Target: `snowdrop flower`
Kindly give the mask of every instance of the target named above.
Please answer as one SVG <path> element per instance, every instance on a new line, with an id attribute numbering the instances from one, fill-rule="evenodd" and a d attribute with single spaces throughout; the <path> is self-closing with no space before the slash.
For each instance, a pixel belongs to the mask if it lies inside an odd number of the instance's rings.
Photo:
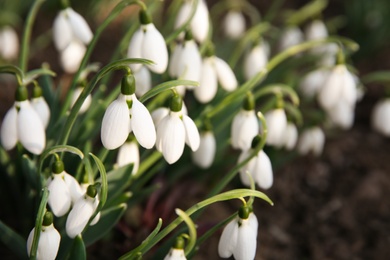
<path id="1" fill-rule="evenodd" d="M 327 37 L 328 37 L 328 31 L 326 27 L 326 26 L 322 20 L 314 20 L 306 26 L 305 31 L 305 36 L 307 40 L 314 40 L 323 39 Z"/>
<path id="2" fill-rule="evenodd" d="M 81 43 L 79 41 L 75 40 L 70 43 L 65 49 L 60 52 L 60 62 L 61 66 L 65 72 L 70 73 L 75 73 L 78 69 L 80 65 L 86 51 L 86 47 Z"/>
<path id="3" fill-rule="evenodd" d="M 162 118 L 156 127 L 157 127 L 157 134 L 156 147 L 158 151 L 162 152 L 165 159 L 169 164 L 175 163 L 181 156 L 183 152 L 185 143 L 190 147 L 192 151 L 196 151 L 199 147 L 200 143 L 200 138 L 198 130 L 195 124 L 190 117 L 182 113 L 182 98 L 178 95 L 174 95 L 171 100 L 170 109 L 169 114 Z"/>
<path id="4" fill-rule="evenodd" d="M 146 107 L 140 102 L 138 100 L 135 94 L 135 80 L 133 75 L 128 75 L 123 77 L 121 87 L 121 93 L 117 99 L 110 104 L 105 113 L 103 118 L 101 130 L 101 140 L 105 148 L 111 150 L 120 147 L 126 140 L 130 132 L 133 132 L 139 144 L 148 150 L 154 146 L 156 139 L 156 133 L 152 118 Z"/>
<path id="5" fill-rule="evenodd" d="M 224 32 L 226 36 L 232 39 L 237 39 L 242 36 L 245 31 L 246 27 L 245 17 L 244 16 L 241 12 L 233 10 L 230 10 L 226 15 L 223 21 L 223 26 Z"/>
<path id="6" fill-rule="evenodd" d="M 288 122 L 286 126 L 283 141 L 283 148 L 284 146 L 287 150 L 291 150 L 295 147 L 298 140 L 298 132 L 297 128 L 294 123 Z"/>
<path id="7" fill-rule="evenodd" d="M 139 69 L 139 70 L 134 72 L 134 76 L 137 83 L 137 87 L 135 91 L 136 96 L 139 97 L 140 97 L 150 90 L 152 87 L 152 83 L 151 74 L 147 67 L 143 66 Z"/>
<path id="8" fill-rule="evenodd" d="M 223 60 L 210 53 L 209 52 L 209 56 L 203 59 L 200 79 L 199 86 L 194 89 L 194 94 L 197 100 L 202 103 L 206 103 L 210 101 L 215 97 L 217 91 L 218 81 L 220 83 L 221 87 L 230 92 L 236 89 L 238 84 L 234 73 L 228 64 Z"/>
<path id="9" fill-rule="evenodd" d="M 81 234 L 85 227 L 97 208 L 98 203 L 96 203 L 97 197 L 97 190 L 93 185 L 89 185 L 85 194 L 79 198 L 73 206 L 67 218 L 66 223 L 66 232 L 71 239 Z"/>
<path id="10" fill-rule="evenodd" d="M 283 144 L 283 142 L 287 125 L 287 119 L 286 114 L 283 108 L 276 108 L 266 112 L 264 116 L 266 120 L 268 131 L 267 137 L 266 141 L 267 145 L 273 145 L 271 146 L 281 147 Z"/>
<path id="11" fill-rule="evenodd" d="M 346 64 L 340 64 L 335 67 L 330 73 L 326 81 L 321 89 L 318 94 L 318 99 L 319 103 L 324 110 L 331 115 L 332 120 L 335 124 L 344 128 L 349 128 L 352 124 L 353 119 L 354 115 L 354 109 L 357 98 L 357 90 L 356 83 L 353 76 L 347 69 Z"/>
<path id="12" fill-rule="evenodd" d="M 304 40 L 304 36 L 302 32 L 298 27 L 294 26 L 289 26 L 283 31 L 280 39 L 279 40 L 279 51 L 282 51 L 288 49 L 288 48 L 299 44 L 303 42 Z"/>
<path id="13" fill-rule="evenodd" d="M 389 137 L 390 135 L 390 100 L 389 98 L 385 98 L 376 103 L 373 109 L 371 117 L 371 125 L 373 129 L 387 137 Z"/>
<path id="14" fill-rule="evenodd" d="M 197 4 L 195 13 L 190 23 L 190 28 L 193 33 L 195 39 L 200 43 L 204 42 L 207 38 L 208 33 L 210 25 L 209 24 L 209 13 L 207 5 L 205 0 L 198 0 L 198 4 Z M 180 27 L 187 21 L 191 14 L 192 10 L 193 0 L 188 0 L 184 2 L 179 11 L 175 23 L 175 29 Z"/>
<path id="15" fill-rule="evenodd" d="M 44 126 L 39 116 L 27 99 L 27 89 L 23 86 L 19 86 L 16 92 L 16 100 L 13 106 L 7 112 L 3 120 L 0 131 L 1 142 L 5 150 L 10 150 L 14 148 L 19 140 L 22 145 L 25 149 L 34 154 L 38 155 L 42 153 L 45 147 L 46 142 L 46 138 Z"/>
<path id="16" fill-rule="evenodd" d="M 41 233 L 39 238 L 37 251 L 36 255 L 36 259 L 41 260 L 54 260 L 57 255 L 60 243 L 61 237 L 58 231 L 54 228 L 53 223 L 53 216 L 51 212 L 47 211 L 44 216 Z M 34 238 L 35 226 L 31 231 L 28 237 L 27 242 L 27 248 L 28 256 L 30 256 L 32 247 L 33 240 Z"/>
<path id="17" fill-rule="evenodd" d="M 253 260 L 256 254 L 258 222 L 256 217 L 252 211 L 251 213 L 247 206 L 242 206 L 240 209 L 237 217 L 227 224 L 222 233 L 218 246 L 218 253 L 220 257 L 224 258 L 228 258 L 233 255 L 236 260 Z"/>
<path id="18" fill-rule="evenodd" d="M 133 137 L 129 137 L 127 141 L 120 147 L 118 153 L 116 163 L 118 167 L 121 167 L 132 163 L 133 165 L 132 174 L 135 174 L 138 170 L 139 165 L 140 161 L 140 158 L 138 146 L 136 142 Z"/>
<path id="19" fill-rule="evenodd" d="M 175 245 L 170 249 L 169 253 L 165 256 L 164 260 L 186 260 L 184 249 L 184 239 L 180 236 L 176 238 Z"/>
<path id="20" fill-rule="evenodd" d="M 37 85 L 35 85 L 33 91 L 33 97 L 31 101 L 31 104 L 34 109 L 37 113 L 41 120 L 45 128 L 47 128 L 50 118 L 50 110 L 48 105 L 42 95 L 42 89 Z"/>
<path id="21" fill-rule="evenodd" d="M 307 129 L 301 134 L 299 139 L 297 149 L 298 147 L 298 151 L 301 155 L 305 155 L 311 152 L 316 156 L 318 156 L 322 153 L 325 141 L 325 135 L 321 128 L 317 127 L 312 127 L 308 129 Z"/>
<path id="22" fill-rule="evenodd" d="M 244 185 L 250 187 L 251 185 L 251 181 L 247 174 L 250 174 L 253 180 L 260 188 L 264 189 L 268 189 L 272 186 L 273 182 L 273 171 L 270 159 L 264 151 L 260 150 L 245 166 L 241 168 L 240 173 L 240 177 L 241 181 Z M 262 138 L 259 136 L 254 137 L 252 142 L 251 149 L 243 151 L 240 155 L 237 163 L 239 164 L 248 158 L 253 152 L 259 144 L 261 139 Z"/>
<path id="23" fill-rule="evenodd" d="M 205 169 L 209 168 L 212 164 L 213 163 L 216 151 L 216 140 L 214 135 L 212 131 L 211 130 L 207 130 L 203 132 L 202 132 L 200 136 L 200 142 L 199 149 L 192 153 L 192 159 L 195 164 L 201 168 Z"/>
<path id="24" fill-rule="evenodd" d="M 248 94 L 243 104 L 243 108 L 237 113 L 233 119 L 231 130 L 231 141 L 232 147 L 236 149 L 247 150 L 251 147 L 252 140 L 259 132 L 259 123 L 254 109 L 255 107 L 255 102 L 252 94 Z"/>
<path id="25" fill-rule="evenodd" d="M 248 80 L 254 76 L 259 72 L 265 68 L 268 62 L 268 59 L 267 48 L 263 41 L 262 43 L 258 44 L 251 49 L 247 54 L 244 59 L 244 75 L 246 80 Z"/>
<path id="26" fill-rule="evenodd" d="M 167 67 L 168 63 L 168 51 L 163 37 L 152 22 L 151 16 L 144 10 L 140 10 L 140 20 L 141 26 L 134 34 L 130 42 L 127 54 L 128 58 L 142 58 L 151 60 L 156 64 L 148 65 L 147 66 L 150 70 L 156 73 L 160 74 L 164 73 Z M 131 64 L 130 67 L 133 71 L 137 71 L 141 68 L 142 64 Z"/>
<path id="27" fill-rule="evenodd" d="M 306 74 L 300 82 L 299 85 L 299 89 L 300 91 L 305 97 L 310 98 L 315 97 L 324 84 L 324 83 L 327 79 L 330 73 L 330 70 L 326 68 L 319 68 Z"/>
<path id="28" fill-rule="evenodd" d="M 12 27 L 8 26 L 3 26 L 5 27 L 0 28 L 0 57 L 4 58 L 6 60 L 11 60 L 16 58 L 18 54 L 19 48 L 19 43 L 18 36 L 14 29 Z"/>
<path id="29" fill-rule="evenodd" d="M 85 86 L 83 85 L 82 85 L 78 87 L 73 91 L 71 101 L 71 106 L 72 108 L 75 104 L 77 100 L 83 91 Z M 81 114 L 86 112 L 89 108 L 92 102 L 92 98 L 91 94 L 89 94 L 84 101 L 81 107 L 80 108 L 79 113 Z"/>

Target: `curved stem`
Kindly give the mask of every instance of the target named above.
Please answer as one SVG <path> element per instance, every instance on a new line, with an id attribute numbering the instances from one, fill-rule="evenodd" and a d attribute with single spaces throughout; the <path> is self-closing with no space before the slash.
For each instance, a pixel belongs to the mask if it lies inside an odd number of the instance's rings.
<path id="1" fill-rule="evenodd" d="M 188 228 L 189 232 L 189 241 L 185 249 L 185 254 L 188 255 L 190 251 L 191 252 L 195 245 L 196 244 L 197 236 L 196 228 L 194 223 L 192 220 L 185 212 L 178 208 L 176 208 L 175 211 L 178 216 L 181 217 L 186 224 Z"/>

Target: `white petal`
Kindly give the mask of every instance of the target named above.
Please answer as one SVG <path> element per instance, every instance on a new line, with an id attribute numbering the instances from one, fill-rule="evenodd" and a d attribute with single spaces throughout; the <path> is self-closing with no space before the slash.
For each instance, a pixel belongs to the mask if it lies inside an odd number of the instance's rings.
<path id="1" fill-rule="evenodd" d="M 282 33 L 281 37 L 279 40 L 279 51 L 282 51 L 288 48 L 303 42 L 304 38 L 304 36 L 302 32 L 298 27 L 294 26 L 289 26 L 289 27 L 285 29 Z"/>
<path id="2" fill-rule="evenodd" d="M 273 182 L 273 172 L 271 162 L 269 158 L 262 149 L 259 154 L 256 158 L 255 172 L 253 173 L 254 177 L 255 180 L 259 187 L 263 189 L 268 189 L 272 186 Z"/>
<path id="3" fill-rule="evenodd" d="M 49 194 L 48 203 L 52 211 L 55 216 L 60 217 L 64 215 L 69 211 L 71 204 L 71 197 L 68 186 L 66 184 L 63 178 L 62 179 L 63 174 L 54 174 L 53 178 L 48 186 Z"/>
<path id="4" fill-rule="evenodd" d="M 52 260 L 56 258 L 58 251 L 60 243 L 61 237 L 58 231 L 54 228 L 53 224 L 50 224 L 52 225 L 42 227 L 42 232 L 41 232 L 38 244 L 37 253 L 37 259 Z M 27 242 L 27 248 L 29 257 L 30 255 L 33 240 L 35 228 L 33 228 L 29 235 Z"/>
<path id="5" fill-rule="evenodd" d="M 18 138 L 24 147 L 30 152 L 38 155 L 42 153 L 45 147 L 46 143 L 46 136 L 44 127 L 42 122 L 38 115 L 27 100 L 22 102 L 20 102 L 20 111 L 18 112 L 17 123 L 17 128 Z"/>
<path id="6" fill-rule="evenodd" d="M 133 142 L 127 142 L 120 147 L 118 152 L 117 161 L 116 161 L 118 166 L 121 167 L 131 163 L 133 163 L 133 167 L 132 174 L 135 174 L 138 170 L 140 159 L 139 151 L 138 146 L 135 141 Z"/>
<path id="7" fill-rule="evenodd" d="M 227 91 L 232 91 L 236 89 L 238 84 L 235 75 L 229 65 L 223 60 L 217 57 L 215 57 L 214 62 L 215 62 L 217 77 L 218 75 L 218 80 L 222 87 L 223 88 Z"/>
<path id="8" fill-rule="evenodd" d="M 80 14 L 76 12 L 71 8 L 70 7 L 66 9 L 69 20 L 70 25 L 72 29 L 74 36 L 84 44 L 87 45 L 89 44 L 93 37 L 92 31 L 91 30 L 89 26 L 85 20 Z"/>
<path id="9" fill-rule="evenodd" d="M 242 110 L 234 116 L 231 127 L 231 141 L 232 147 L 237 149 L 239 148 L 239 144 L 240 132 L 240 127 L 245 119 L 245 112 L 246 111 Z"/>
<path id="10" fill-rule="evenodd" d="M 390 99 L 386 98 L 386 99 L 381 100 L 374 106 L 371 117 L 371 124 L 373 128 L 373 129 L 386 136 L 386 137 L 390 136 Z"/>
<path id="11" fill-rule="evenodd" d="M 212 100 L 215 96 L 216 95 L 218 86 L 217 81 L 217 75 L 215 70 L 211 63 L 213 61 L 209 58 L 205 58 L 203 62 L 201 71 L 201 75 L 200 79 L 199 86 L 194 88 L 194 95 L 198 101 L 202 103 L 206 103 Z"/>
<path id="12" fill-rule="evenodd" d="M 149 149 L 153 147 L 156 141 L 156 133 L 154 124 L 151 115 L 147 109 L 142 103 L 138 101 L 135 95 L 131 96 L 133 102 L 131 110 L 131 127 L 133 131 L 136 138 L 140 145 L 147 149 Z"/>
<path id="13" fill-rule="evenodd" d="M 292 150 L 295 146 L 297 142 L 298 138 L 298 131 L 296 127 L 293 123 L 288 123 L 286 127 L 285 133 L 284 136 L 284 144 L 287 150 Z"/>
<path id="14" fill-rule="evenodd" d="M 202 62 L 200 54 L 198 48 L 196 44 L 193 40 L 189 41 L 186 41 L 184 46 L 182 50 L 181 51 L 180 56 L 178 62 L 178 75 L 180 79 L 182 79 L 191 80 L 199 82 L 201 73 L 201 68 Z"/>
<path id="15" fill-rule="evenodd" d="M 151 114 L 154 124 L 156 128 L 163 118 L 169 115 L 169 109 L 165 107 L 161 107 L 153 111 Z"/>
<path id="16" fill-rule="evenodd" d="M 157 30 L 153 23 L 150 23 L 145 26 L 146 31 L 144 37 L 142 49 L 142 57 L 151 60 L 156 63 L 152 65 L 148 65 L 148 68 L 152 71 L 156 73 L 161 74 L 165 72 L 167 68 L 168 64 L 168 52 L 166 44 L 164 39 L 160 32 Z"/>
<path id="17" fill-rule="evenodd" d="M 67 15 L 65 10 L 59 12 L 54 21 L 53 26 L 53 36 L 54 44 L 57 50 L 59 51 L 63 51 L 71 42 L 73 38 L 73 34 L 72 29 L 68 20 Z"/>
<path id="18" fill-rule="evenodd" d="M 319 20 L 315 20 L 309 24 L 306 28 L 305 31 L 305 35 L 307 40 L 313 40 L 322 39 L 328 37 L 328 32 L 326 27 L 323 21 Z"/>
<path id="19" fill-rule="evenodd" d="M 150 90 L 152 86 L 151 78 L 151 74 L 149 70 L 144 66 L 142 66 L 139 70 L 134 72 L 133 74 L 135 79 L 136 84 L 136 88 L 135 92 L 138 98 L 139 97 L 140 97 Z"/>
<path id="20" fill-rule="evenodd" d="M 37 113 L 41 120 L 45 128 L 47 127 L 50 119 L 50 110 L 48 105 L 43 97 L 41 96 L 42 97 L 34 98 L 31 100 L 31 104 L 34 109 Z"/>
<path id="21" fill-rule="evenodd" d="M 101 134 L 101 139 L 103 144 L 105 148 L 110 150 L 115 149 L 122 145 L 126 140 L 130 131 L 130 119 L 128 106 L 126 102 L 125 96 L 120 94 L 117 100 L 113 101 L 107 109 L 104 115 L 102 123 Z"/>
<path id="22" fill-rule="evenodd" d="M 195 124 L 191 118 L 186 115 L 183 115 L 182 118 L 185 129 L 185 140 L 186 144 L 190 147 L 192 151 L 194 151 L 198 150 L 200 143 L 200 137 L 199 132 Z"/>
<path id="23" fill-rule="evenodd" d="M 268 60 L 264 45 L 262 44 L 263 45 L 258 45 L 253 48 L 247 55 L 245 58 L 244 63 L 244 74 L 246 79 L 248 80 L 251 78 L 263 69 L 264 69 L 267 64 Z"/>
<path id="24" fill-rule="evenodd" d="M 84 193 L 80 185 L 76 179 L 71 175 L 65 172 L 64 173 L 64 180 L 66 185 L 67 185 L 71 199 L 72 203 L 74 204 L 80 197 L 84 195 L 85 191 Z"/>
<path id="25" fill-rule="evenodd" d="M 268 133 L 266 143 L 269 145 L 273 145 L 279 148 L 282 144 L 283 146 L 284 136 L 287 124 L 287 118 L 284 109 L 280 108 L 281 109 L 274 109 L 267 112 L 266 112 L 264 116 L 266 120 Z"/>
<path id="26" fill-rule="evenodd" d="M 344 101 L 340 102 L 333 107 L 332 109 L 328 110 L 327 111 L 329 117 L 330 117 L 331 121 L 333 124 L 346 130 L 351 128 L 353 124 L 354 118 L 354 107 L 352 107 Z"/>
<path id="27" fill-rule="evenodd" d="M 74 205 L 67 218 L 66 223 L 66 232 L 70 238 L 73 238 L 80 234 L 83 230 L 94 212 L 95 208 L 93 199 L 90 198 L 86 195 L 79 198 Z"/>
<path id="28" fill-rule="evenodd" d="M 258 221 L 256 216 L 252 211 L 249 215 L 248 219 L 250 227 L 251 227 L 253 231 L 257 234 L 258 230 Z"/>
<path id="29" fill-rule="evenodd" d="M 11 60 L 16 58 L 18 54 L 19 48 L 19 43 L 18 36 L 14 29 L 12 27 L 8 26 L 4 26 L 0 31 L 0 56 L 7 60 Z"/>
<path id="30" fill-rule="evenodd" d="M 259 133 L 259 124 L 254 110 L 249 111 L 241 110 L 237 116 L 237 118 L 234 118 L 232 126 L 232 145 L 234 148 L 238 148 L 242 150 L 248 150 L 251 146 L 252 141 L 255 136 Z"/>
<path id="31" fill-rule="evenodd" d="M 177 14 L 177 16 L 175 22 L 175 29 L 176 29 L 183 25 L 188 19 L 191 13 L 192 7 L 192 3 L 188 1 L 184 1 Z M 183 38 L 184 34 L 179 35 L 180 40 L 181 39 Z"/>
<path id="32" fill-rule="evenodd" d="M 324 83 L 327 79 L 329 75 L 330 71 L 326 68 L 322 68 L 315 70 L 305 75 L 299 84 L 299 89 L 302 93 L 302 94 L 308 98 L 310 98 L 316 95 L 324 85 Z"/>
<path id="33" fill-rule="evenodd" d="M 83 113 L 87 111 L 91 104 L 92 100 L 92 98 L 90 93 L 84 101 L 79 111 L 79 113 Z M 83 90 L 83 88 L 81 87 L 77 87 L 74 91 L 72 95 L 71 102 L 71 107 L 73 107 Z"/>
<path id="34" fill-rule="evenodd" d="M 245 19 L 245 18 L 241 12 L 235 11 L 229 11 L 225 17 L 223 21 L 223 26 L 226 36 L 232 39 L 236 39 L 240 37 L 245 31 L 246 24 Z"/>
<path id="35" fill-rule="evenodd" d="M 174 49 L 171 55 L 169 67 L 169 75 L 173 78 L 179 77 L 179 67 L 178 67 L 182 49 L 184 47 L 180 44 L 177 44 Z"/>
<path id="36" fill-rule="evenodd" d="M 319 93 L 318 98 L 319 103 L 323 109 L 330 109 L 334 106 L 342 99 L 343 87 L 343 83 L 344 79 L 343 75 L 345 72 L 343 68 L 340 64 L 339 66 L 335 67 L 329 75 L 324 85 L 321 89 Z"/>
<path id="37" fill-rule="evenodd" d="M 198 3 L 197 9 L 191 22 L 191 30 L 195 39 L 199 42 L 201 43 L 205 41 L 207 37 L 209 29 L 209 14 L 207 6 L 205 1 L 203 0 L 199 0 Z"/>
<path id="38" fill-rule="evenodd" d="M 70 73 L 75 73 L 78 69 L 86 51 L 86 47 L 84 45 L 77 41 L 73 41 L 61 52 L 60 57 L 60 59 L 61 65 L 65 72 Z"/>
<path id="39" fill-rule="evenodd" d="M 233 252 L 234 258 L 237 260 L 253 260 L 255 257 L 256 253 L 257 239 L 257 229 L 255 233 L 254 231 L 250 225 L 248 220 L 242 220 L 242 224 L 241 225 L 238 229 L 237 244 Z"/>
<path id="40" fill-rule="evenodd" d="M 321 128 L 317 127 L 316 127 L 312 129 L 312 136 L 314 145 L 313 147 L 313 151 L 314 155 L 318 156 L 322 153 L 325 142 L 325 135 Z"/>
<path id="41" fill-rule="evenodd" d="M 214 135 L 211 131 L 209 131 L 201 134 L 200 138 L 200 142 L 199 149 L 192 153 L 192 158 L 195 164 L 204 169 L 209 168 L 212 164 L 213 163 L 216 151 L 216 141 Z"/>
<path id="42" fill-rule="evenodd" d="M 89 225 L 92 226 L 98 223 L 100 219 L 101 215 L 101 211 L 100 210 L 92 220 Z M 97 195 L 93 203 L 94 205 L 94 211 L 96 210 L 99 204 L 99 199 Z"/>
<path id="43" fill-rule="evenodd" d="M 7 112 L 4 118 L 2 123 L 0 132 L 1 136 L 1 143 L 5 150 L 10 150 L 14 148 L 18 140 L 17 127 L 17 121 L 18 113 L 16 108 L 14 104 Z"/>
<path id="44" fill-rule="evenodd" d="M 186 260 L 185 254 L 183 249 L 179 249 L 171 248 L 169 252 L 165 257 L 164 260 Z"/>
<path id="45" fill-rule="evenodd" d="M 142 29 L 143 28 L 139 28 L 134 34 L 129 44 L 127 55 L 128 58 L 142 58 L 142 48 L 144 37 L 144 33 Z M 130 67 L 133 71 L 136 71 L 140 69 L 142 65 L 140 64 L 131 64 Z"/>
<path id="46" fill-rule="evenodd" d="M 246 186 L 249 187 L 251 186 L 251 181 L 248 175 L 249 174 L 252 178 L 253 181 L 256 181 L 254 177 L 256 162 L 257 157 L 255 157 L 250 160 L 240 169 L 239 174 L 241 182 Z M 240 156 L 239 156 L 237 164 L 239 164 L 249 157 L 251 153 L 254 150 L 250 149 L 249 150 L 245 150 L 241 152 Z"/>
<path id="47" fill-rule="evenodd" d="M 232 255 L 237 243 L 238 235 L 238 231 L 239 227 L 238 223 L 238 219 L 237 217 L 227 224 L 227 225 L 224 229 L 221 235 L 218 246 L 218 253 L 220 257 L 224 258 L 228 258 Z"/>
<path id="48" fill-rule="evenodd" d="M 174 112 L 170 112 L 169 116 L 162 119 L 157 128 L 157 135 L 156 148 L 161 152 L 162 152 L 165 159 L 169 164 L 172 164 L 178 160 L 181 156 L 183 152 L 185 143 L 185 130 L 184 125 L 182 121 L 179 116 Z"/>

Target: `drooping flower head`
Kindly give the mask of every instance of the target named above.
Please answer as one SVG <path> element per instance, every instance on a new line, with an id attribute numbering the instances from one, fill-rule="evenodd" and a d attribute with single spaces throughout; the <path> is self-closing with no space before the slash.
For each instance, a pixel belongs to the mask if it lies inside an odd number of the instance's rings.
<path id="1" fill-rule="evenodd" d="M 374 130 L 383 135 L 389 138 L 390 134 L 390 100 L 388 97 L 377 102 L 374 107 L 372 112 L 371 119 L 371 125 Z"/>
<path id="2" fill-rule="evenodd" d="M 271 145 L 276 147 L 280 147 L 283 146 L 284 142 L 284 137 L 286 133 L 287 121 L 287 117 L 283 107 L 283 100 L 279 97 L 277 97 L 278 101 L 277 102 L 277 107 L 266 112 L 264 116 L 267 124 L 267 128 L 268 132 L 266 141 L 267 145 Z"/>
<path id="3" fill-rule="evenodd" d="M 33 96 L 31 102 L 31 104 L 34 109 L 37 113 L 41 120 L 45 128 L 47 128 L 50 118 L 50 109 L 42 94 L 42 90 L 41 87 L 36 84 L 33 89 Z"/>
<path id="4" fill-rule="evenodd" d="M 205 169 L 209 168 L 212 164 L 214 160 L 217 146 L 216 140 L 213 132 L 212 127 L 210 122 L 206 121 L 204 124 L 203 130 L 200 135 L 200 142 L 199 149 L 192 153 L 192 159 L 195 164 L 201 168 Z"/>
<path id="5" fill-rule="evenodd" d="M 85 82 L 83 82 L 73 91 L 71 101 L 71 108 L 74 106 L 77 100 L 81 94 L 84 89 L 85 85 Z M 91 94 L 88 94 L 88 95 L 85 99 L 79 111 L 80 114 L 85 113 L 89 108 L 92 102 L 92 98 Z"/>
<path id="6" fill-rule="evenodd" d="M 152 118 L 148 110 L 137 98 L 135 94 L 135 79 L 133 75 L 127 75 L 123 77 L 121 85 L 121 93 L 117 99 L 110 104 L 105 113 L 103 118 L 101 132 L 101 140 L 105 148 L 110 150 L 118 148 L 125 142 L 130 132 L 133 132 L 139 144 L 148 150 L 153 147 L 156 141 L 156 133 Z"/>
<path id="7" fill-rule="evenodd" d="M 302 132 L 299 138 L 298 144 L 297 147 L 298 152 L 302 155 L 305 155 L 309 153 L 313 153 L 316 157 L 322 154 L 323 149 L 325 142 L 325 135 L 323 131 L 320 127 L 316 126 L 307 129 Z"/>
<path id="8" fill-rule="evenodd" d="M 289 26 L 283 30 L 281 36 L 279 40 L 279 51 L 282 51 L 287 49 L 304 41 L 304 36 L 302 32 L 298 27 L 294 26 Z"/>
<path id="9" fill-rule="evenodd" d="M 10 26 L 5 26 L 0 28 L 0 57 L 1 57 L 6 60 L 11 60 L 16 58 L 18 54 L 19 50 L 19 43 L 18 36 L 14 29 Z"/>
<path id="10" fill-rule="evenodd" d="M 258 73 L 265 68 L 268 62 L 268 54 L 269 52 L 267 43 L 263 40 L 258 43 L 258 44 L 254 45 L 251 49 L 246 55 L 244 59 L 244 75 L 246 80 L 250 79 Z"/>
<path id="11" fill-rule="evenodd" d="M 226 15 L 224 18 L 223 23 L 223 29 L 226 36 L 232 39 L 237 39 L 241 37 L 244 33 L 246 28 L 246 22 L 243 13 L 238 10 L 230 10 Z"/>
<path id="12" fill-rule="evenodd" d="M 131 134 L 130 134 L 126 142 L 119 148 L 116 163 L 118 167 L 121 167 L 132 163 L 133 165 L 132 174 L 135 174 L 138 170 L 139 165 L 140 161 L 140 157 L 138 145 L 133 135 Z"/>
<path id="13" fill-rule="evenodd" d="M 151 60 L 156 64 L 148 65 L 147 66 L 150 70 L 156 73 L 160 74 L 164 73 L 167 68 L 168 64 L 168 51 L 163 37 L 152 22 L 152 19 L 149 13 L 145 10 L 141 10 L 139 15 L 140 19 L 141 26 L 134 34 L 130 42 L 127 54 L 128 58 L 142 58 Z M 143 66 L 140 64 L 131 64 L 130 66 L 133 71 L 137 71 Z"/>
<path id="14" fill-rule="evenodd" d="M 164 260 L 185 260 L 187 259 L 185 255 L 184 248 L 184 240 L 182 236 L 178 236 L 176 239 L 174 246 L 173 246 L 165 257 Z"/>

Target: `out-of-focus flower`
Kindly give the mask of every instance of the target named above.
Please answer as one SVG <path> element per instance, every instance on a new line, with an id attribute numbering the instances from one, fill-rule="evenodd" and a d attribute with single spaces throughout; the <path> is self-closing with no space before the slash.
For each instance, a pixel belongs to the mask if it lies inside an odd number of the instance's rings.
<path id="1" fill-rule="evenodd" d="M 283 31 L 279 40 L 279 51 L 282 51 L 288 49 L 288 48 L 299 44 L 304 41 L 304 36 L 302 32 L 298 27 L 294 26 L 290 26 L 283 30 Z"/>
<path id="2" fill-rule="evenodd" d="M 79 97 L 84 89 L 84 86 L 79 86 L 73 91 L 71 101 L 71 107 L 73 107 Z M 92 97 L 91 94 L 89 94 L 84 101 L 79 111 L 80 114 L 84 113 L 88 110 L 90 106 L 92 101 Z"/>
<path id="3" fill-rule="evenodd" d="M 266 120 L 268 133 L 267 136 L 266 142 L 268 145 L 272 145 L 277 147 L 281 147 L 283 145 L 286 127 L 287 127 L 287 119 L 286 114 L 283 108 L 276 108 L 278 109 L 273 109 L 267 112 L 266 112 L 264 116 Z"/>
<path id="4" fill-rule="evenodd" d="M 226 15 L 223 21 L 223 26 L 224 32 L 226 36 L 232 39 L 237 39 L 242 36 L 245 31 L 246 27 L 245 17 L 244 16 L 241 12 L 233 10 L 230 10 Z"/>
<path id="5" fill-rule="evenodd" d="M 371 119 L 371 125 L 373 129 L 387 137 L 389 137 L 390 135 L 390 100 L 388 97 L 377 102 L 374 107 L 372 112 Z"/>
<path id="6" fill-rule="evenodd" d="M 215 137 L 212 131 L 208 130 L 209 131 L 205 131 L 200 134 L 200 142 L 199 149 L 192 153 L 192 159 L 195 164 L 200 167 L 204 169 L 209 168 L 212 164 L 213 163 L 216 151 L 216 142 Z"/>
<path id="7" fill-rule="evenodd" d="M 137 97 L 140 97 L 150 90 L 152 87 L 152 83 L 151 74 L 147 67 L 143 66 L 139 69 L 140 70 L 134 72 L 134 76 L 137 83 L 137 87 L 135 93 Z"/>
<path id="8" fill-rule="evenodd" d="M 309 153 L 313 153 L 316 157 L 322 154 L 323 149 L 325 142 L 325 135 L 323 131 L 320 127 L 312 127 L 303 131 L 300 136 L 299 139 L 297 147 L 298 152 L 302 155 L 305 155 Z"/>
<path id="9" fill-rule="evenodd" d="M 282 144 L 287 150 L 291 150 L 295 147 L 298 140 L 298 132 L 297 128 L 294 123 L 288 122 L 286 127 L 283 140 L 283 144 Z"/>
<path id="10" fill-rule="evenodd" d="M 48 105 L 42 95 L 42 90 L 39 86 L 35 86 L 33 90 L 33 97 L 31 101 L 31 104 L 34 109 L 37 113 L 41 120 L 45 128 L 47 128 L 50 118 L 50 110 Z"/>
<path id="11" fill-rule="evenodd" d="M 268 54 L 267 47 L 264 41 L 262 41 L 262 42 L 254 46 L 246 55 L 244 61 L 244 75 L 246 80 L 248 80 L 254 76 L 259 72 L 265 68 L 268 62 Z"/>
<path id="12" fill-rule="evenodd" d="M 8 26 L 3 26 L 5 27 L 0 28 L 0 57 L 4 58 L 6 60 L 12 60 L 16 58 L 18 54 L 19 50 L 19 43 L 18 36 L 14 29 L 12 27 Z"/>
<path id="13" fill-rule="evenodd" d="M 132 174 L 135 174 L 138 170 L 139 165 L 140 161 L 139 149 L 137 144 L 134 138 L 128 138 L 128 141 L 127 141 L 119 148 L 116 162 L 118 167 L 121 167 L 132 163 L 133 165 Z"/>
<path id="14" fill-rule="evenodd" d="M 331 71 L 327 68 L 319 68 L 306 74 L 300 82 L 299 85 L 299 89 L 300 91 L 305 97 L 310 98 L 316 96 L 321 89 L 328 77 Z"/>

